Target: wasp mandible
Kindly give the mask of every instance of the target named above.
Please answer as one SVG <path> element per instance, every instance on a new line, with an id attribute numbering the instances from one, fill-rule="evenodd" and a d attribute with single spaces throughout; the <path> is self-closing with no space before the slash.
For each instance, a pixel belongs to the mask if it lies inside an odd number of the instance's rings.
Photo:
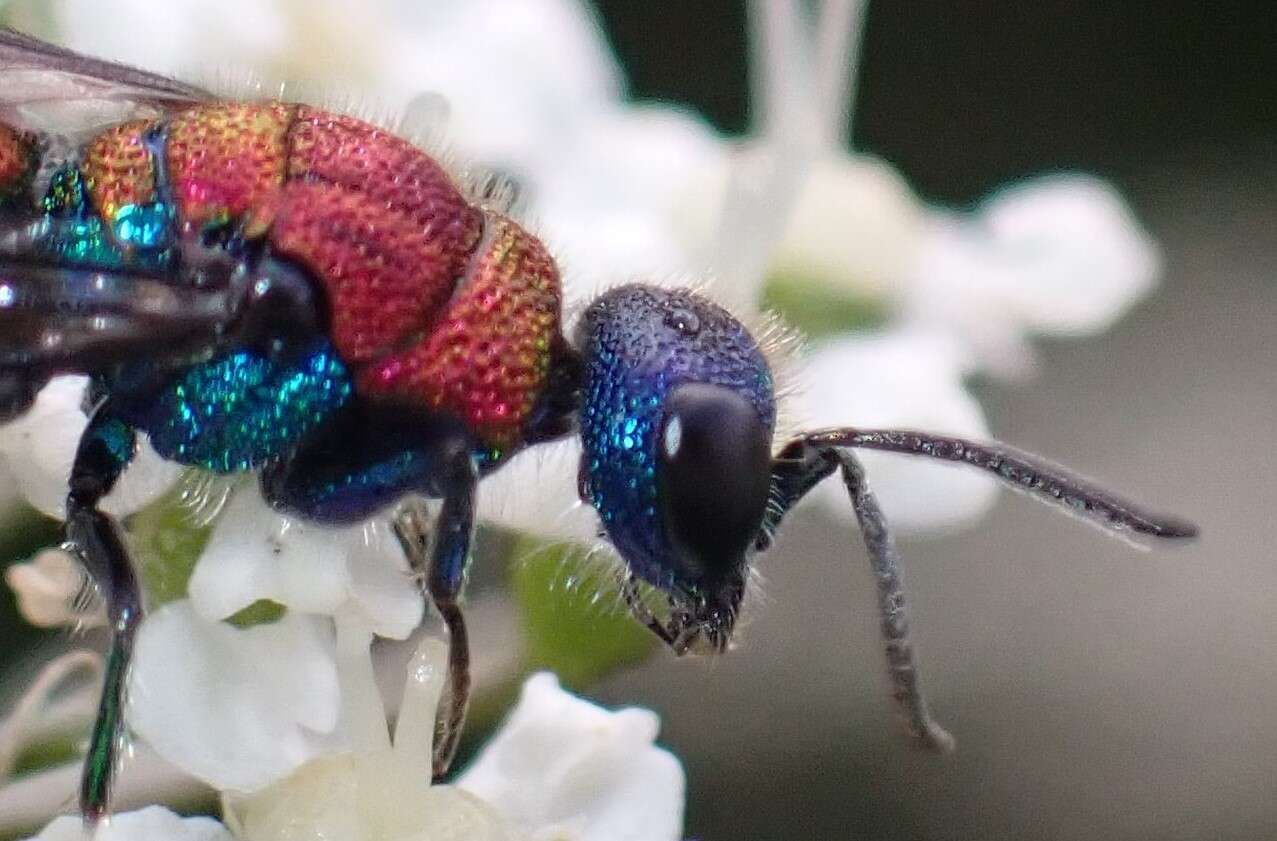
<path id="1" fill-rule="evenodd" d="M 950 736 L 931 719 L 920 690 L 909 639 L 897 551 L 854 450 L 869 448 L 965 464 L 1109 529 L 1166 538 L 1192 537 L 1192 524 L 1154 515 L 1037 458 L 1007 447 L 912 431 L 845 428 L 808 432 L 774 446 L 776 403 L 772 370 L 756 338 L 725 309 L 693 291 L 630 283 L 607 291 L 587 306 L 571 338 L 564 334 L 559 271 L 544 245 L 512 219 L 469 195 L 438 161 L 409 142 L 364 121 L 303 104 L 272 100 L 225 101 L 181 82 L 82 56 L 5 29 L 0 35 L 0 299 L 0 420 L 21 414 L 54 374 L 88 373 L 96 400 L 69 477 L 65 534 L 105 597 L 113 635 L 104 687 L 82 779 L 79 808 L 90 823 L 106 815 L 123 723 L 125 674 L 144 604 L 120 529 L 98 506 L 133 459 L 139 431 L 167 459 L 218 473 L 255 472 L 265 499 L 281 511 L 325 525 L 357 522 L 414 498 L 442 500 L 437 522 L 428 528 L 415 505 L 400 509 L 395 533 L 449 632 L 449 692 L 433 754 L 436 774 L 447 771 L 464 719 L 470 682 L 465 622 L 459 603 L 471 542 L 479 481 L 524 448 L 578 433 L 583 446 L 578 485 L 625 564 L 621 589 L 632 612 L 676 653 L 727 648 L 744 594 L 752 555 L 767 549 L 786 512 L 819 482 L 839 472 L 858 518 L 875 575 L 893 693 L 913 736 L 930 747 L 947 748 Z M 51 126 L 44 115 L 70 103 L 83 124 Z M 652 608 L 639 591 L 644 585 L 665 593 L 668 607 Z"/>

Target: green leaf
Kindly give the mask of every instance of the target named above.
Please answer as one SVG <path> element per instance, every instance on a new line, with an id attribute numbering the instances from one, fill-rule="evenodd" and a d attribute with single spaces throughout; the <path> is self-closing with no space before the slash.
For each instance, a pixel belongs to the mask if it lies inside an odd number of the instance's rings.
<path id="1" fill-rule="evenodd" d="M 563 585 L 564 571 L 582 567 L 585 552 L 583 548 L 544 547 L 527 538 L 516 544 L 516 557 L 527 558 L 511 567 L 511 584 L 521 617 L 526 640 L 524 662 L 528 671 L 547 669 L 554 671 L 566 687 L 582 688 L 620 667 L 642 661 L 654 648 L 655 638 L 631 618 L 627 611 L 615 608 L 615 599 L 604 596 L 600 601 L 591 587 L 573 589 Z"/>
<path id="2" fill-rule="evenodd" d="M 259 599 L 224 620 L 237 628 L 245 628 L 277 622 L 284 616 L 287 610 L 286 606 L 270 599 Z"/>
<path id="3" fill-rule="evenodd" d="M 135 562 L 150 604 L 154 607 L 186 597 L 189 580 L 198 559 L 206 546 L 212 529 L 211 525 L 200 526 L 193 517 L 189 504 L 183 501 L 181 489 L 177 488 L 130 517 L 127 527 Z"/>
<path id="4" fill-rule="evenodd" d="M 773 275 L 767 279 L 763 289 L 762 306 L 781 315 L 787 323 L 799 329 L 810 338 L 821 338 L 842 333 L 871 329 L 882 325 L 888 320 L 889 312 L 887 304 L 882 300 L 858 295 L 826 283 L 794 275 Z"/>
<path id="5" fill-rule="evenodd" d="M 564 687 L 578 692 L 617 670 L 643 661 L 655 648 L 658 641 L 607 594 L 597 601 L 593 599 L 596 591 L 587 586 L 576 590 L 563 586 L 566 573 L 584 568 L 585 547 L 548 546 L 532 537 L 521 536 L 509 542 L 505 557 L 519 559 L 509 565 L 509 586 L 519 614 L 524 644 L 517 665 L 496 684 L 483 687 L 473 700 L 458 762 L 454 767 L 461 768 L 512 705 L 526 676 L 541 669 L 555 671 Z"/>

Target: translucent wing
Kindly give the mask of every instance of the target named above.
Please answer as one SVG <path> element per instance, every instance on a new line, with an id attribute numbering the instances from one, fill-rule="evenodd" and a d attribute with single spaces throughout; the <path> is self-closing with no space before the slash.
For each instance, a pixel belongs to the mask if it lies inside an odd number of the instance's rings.
<path id="1" fill-rule="evenodd" d="M 52 236 L 50 226 L 79 224 L 73 218 L 60 223 L 43 217 L 38 207 L 23 208 L 23 201 L 9 200 L 0 211 L 0 420 L 21 410 L 33 392 L 50 374 L 75 371 L 96 372 L 142 354 L 164 367 L 215 348 L 233 313 L 226 285 L 191 283 L 191 278 L 124 265 L 98 267 L 67 261 L 40 245 Z M 207 92 L 181 82 L 116 63 L 84 56 L 6 28 L 0 28 L 0 122 L 19 131 L 37 134 L 46 166 L 70 154 L 95 131 L 123 120 L 156 116 L 212 97 Z M 209 273 L 198 267 L 186 271 L 202 276 Z"/>
<path id="2" fill-rule="evenodd" d="M 211 94 L 197 87 L 121 64 L 85 56 L 7 28 L 0 28 L 0 121 L 17 128 L 51 134 L 76 136 L 116 122 L 137 117 L 154 116 L 165 111 L 212 98 Z"/>

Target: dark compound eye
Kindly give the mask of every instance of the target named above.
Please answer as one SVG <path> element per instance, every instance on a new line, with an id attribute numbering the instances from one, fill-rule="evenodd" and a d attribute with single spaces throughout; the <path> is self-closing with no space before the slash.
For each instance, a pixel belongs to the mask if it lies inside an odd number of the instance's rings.
<path id="1" fill-rule="evenodd" d="M 769 493 L 770 431 L 749 401 L 733 390 L 720 386 L 691 382 L 674 389 L 666 399 L 664 422 L 660 431 L 658 473 L 660 508 L 668 537 L 681 556 L 686 571 L 705 583 L 721 580 L 740 568 L 747 548 L 757 536 Z"/>
<path id="2" fill-rule="evenodd" d="M 666 324 L 685 335 L 695 335 L 700 329 L 701 324 L 699 316 L 689 309 L 675 305 L 667 314 L 665 320 Z"/>

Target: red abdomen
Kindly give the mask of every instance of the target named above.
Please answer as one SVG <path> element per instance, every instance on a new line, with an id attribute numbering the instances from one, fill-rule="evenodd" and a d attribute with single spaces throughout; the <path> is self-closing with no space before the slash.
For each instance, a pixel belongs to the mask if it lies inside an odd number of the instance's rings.
<path id="1" fill-rule="evenodd" d="M 275 251 L 307 267 L 326 292 L 333 345 L 355 372 L 359 391 L 366 396 L 400 400 L 461 417 L 488 447 L 513 447 L 547 379 L 551 348 L 560 333 L 561 302 L 558 269 L 539 241 L 507 218 L 471 204 L 440 164 L 412 144 L 362 121 L 301 105 L 264 102 L 203 104 L 175 116 L 166 123 L 164 166 L 182 225 L 189 231 L 234 220 L 244 225 L 249 235 L 266 237 Z M 155 164 L 143 140 L 153 125 L 138 120 L 103 132 L 86 149 L 84 168 L 97 209 L 110 218 L 122 206 L 156 200 Z"/>

